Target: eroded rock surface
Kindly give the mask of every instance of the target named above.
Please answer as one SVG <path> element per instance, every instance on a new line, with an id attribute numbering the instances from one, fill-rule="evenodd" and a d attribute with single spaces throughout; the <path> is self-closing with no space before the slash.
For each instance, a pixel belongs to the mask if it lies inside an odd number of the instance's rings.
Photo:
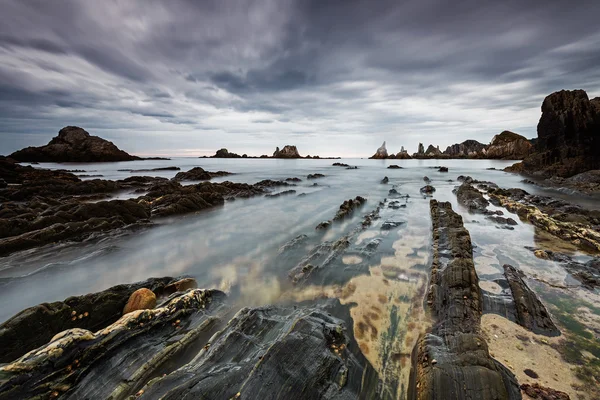
<path id="1" fill-rule="evenodd" d="M 548 336 L 557 336 L 561 334 L 556 326 L 547 310 L 536 295 L 527 285 L 523 280 L 520 273 L 511 265 L 505 264 L 503 267 L 505 276 L 508 282 L 516 307 L 516 323 L 537 334 L 542 334 Z"/>
<path id="2" fill-rule="evenodd" d="M 25 309 L 0 325 L 0 346 L 3 350 L 0 354 L 0 363 L 5 363 L 13 360 L 29 351 L 46 343 L 55 335 L 64 330 L 77 328 L 91 331 L 95 331 L 115 322 L 122 316 L 124 308 L 130 296 L 137 290 L 145 288 L 160 296 L 168 293 L 173 289 L 167 289 L 168 285 L 180 279 L 166 277 L 164 278 L 152 278 L 142 282 L 114 286 L 101 292 L 78 296 L 69 297 L 63 301 L 42 304 Z"/>
<path id="3" fill-rule="evenodd" d="M 388 158 L 388 153 L 386 147 L 386 142 L 384 141 L 382 145 L 382 146 L 379 147 L 374 155 L 369 158 L 373 159 L 384 159 Z"/>
<path id="4" fill-rule="evenodd" d="M 205 398 L 216 399 L 263 399 L 276 397 L 290 399 L 336 399 L 377 398 L 378 376 L 360 352 L 353 339 L 349 312 L 345 310 L 343 319 L 332 316 L 341 314 L 339 302 L 335 299 L 322 306 L 276 307 L 243 308 L 222 331 L 218 332 L 191 362 L 167 375 L 152 381 L 144 388 L 140 398 L 157 399 Z"/>
<path id="5" fill-rule="evenodd" d="M 280 150 L 278 146 L 273 154 L 273 158 L 301 158 L 301 157 L 296 147 L 297 146 L 287 145 Z"/>
<path id="6" fill-rule="evenodd" d="M 463 226 L 462 218 L 453 211 L 450 203 L 431 200 L 430 204 L 433 228 L 433 257 L 430 288 L 426 299 L 435 319 L 432 331 L 422 336 L 413 351 L 413 368 L 409 390 L 409 399 L 466 399 L 498 400 L 505 399 L 522 399 L 517 381 L 512 373 L 489 355 L 486 342 L 480 332 L 480 321 L 482 313 L 482 298 L 473 261 L 472 248 L 469 232 Z"/>

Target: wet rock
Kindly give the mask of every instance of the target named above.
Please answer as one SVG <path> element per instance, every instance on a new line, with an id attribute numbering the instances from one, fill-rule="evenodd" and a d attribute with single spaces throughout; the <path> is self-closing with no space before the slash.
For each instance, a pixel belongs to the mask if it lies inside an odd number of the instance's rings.
<path id="1" fill-rule="evenodd" d="M 484 198 L 483 194 L 468 183 L 464 182 L 458 188 L 453 190 L 457 197 L 458 203 L 465 207 L 472 213 L 485 213 L 486 209 L 489 204 L 488 200 Z"/>
<path id="2" fill-rule="evenodd" d="M 569 255 L 548 250 L 543 250 L 525 246 L 527 249 L 533 252 L 537 257 L 541 258 L 545 257 L 550 260 L 561 263 L 564 268 L 568 271 L 571 276 L 580 282 L 584 288 L 591 290 L 600 287 L 600 257 L 595 257 L 585 262 L 579 262 L 572 259 Z"/>
<path id="3" fill-rule="evenodd" d="M 537 258 L 544 259 L 549 259 L 549 256 L 547 252 L 543 250 L 536 250 L 535 249 L 534 254 Z"/>
<path id="4" fill-rule="evenodd" d="M 393 164 L 391 165 L 390 165 L 386 168 L 391 169 L 401 169 L 403 168 L 397 165 Z"/>
<path id="5" fill-rule="evenodd" d="M 433 186 L 429 185 L 423 186 L 420 190 L 421 193 L 427 195 L 432 195 L 436 190 Z"/>
<path id="6" fill-rule="evenodd" d="M 140 399 L 179 399 L 183 397 L 221 399 L 255 399 L 270 398 L 276 393 L 278 397 L 289 399 L 328 399 L 377 398 L 378 376 L 360 352 L 352 336 L 351 319 L 347 310 L 343 314 L 343 319 L 332 316 L 341 314 L 339 302 L 335 300 L 319 306 L 245 308 L 239 311 L 223 330 L 217 333 L 193 361 L 165 376 L 151 381 L 143 390 Z"/>
<path id="7" fill-rule="evenodd" d="M 422 399 L 514 399 L 522 399 L 516 379 L 512 373 L 489 355 L 487 344 L 480 331 L 480 322 L 482 311 L 482 297 L 473 261 L 472 248 L 469 232 L 463 226 L 462 218 L 453 211 L 450 203 L 431 200 L 430 205 L 433 229 L 433 258 L 431 274 L 431 284 L 427 297 L 427 303 L 435 320 L 431 332 L 421 336 L 413 352 L 413 366 L 407 398 Z"/>
<path id="8" fill-rule="evenodd" d="M 331 225 L 331 221 L 327 220 L 329 221 L 324 221 L 318 224 L 315 228 L 317 230 L 321 230 L 329 228 Z"/>
<path id="9" fill-rule="evenodd" d="M 307 179 L 315 179 L 324 178 L 325 176 L 324 174 L 316 173 L 315 174 L 311 174 L 307 175 Z"/>
<path id="10" fill-rule="evenodd" d="M 0 399 L 58 398 L 72 399 L 97 398 L 126 399 L 134 395 L 142 385 L 168 367 L 168 363 L 175 363 L 187 351 L 193 351 L 192 342 L 212 333 L 210 329 L 225 311 L 223 306 L 224 294 L 220 291 L 195 289 L 173 296 L 153 310 L 140 310 L 127 314 L 111 324 L 95 332 L 79 328 L 63 331 L 51 338 L 49 343 L 32 351 L 13 362 L 0 368 Z"/>
<path id="11" fill-rule="evenodd" d="M 288 182 L 300 182 L 303 180 L 301 179 L 296 177 L 292 177 L 290 178 L 286 178 L 285 181 Z"/>
<path id="12" fill-rule="evenodd" d="M 178 171 L 182 168 L 174 166 L 170 166 L 172 167 L 163 167 L 148 169 L 142 169 L 132 170 L 134 169 L 126 170 L 118 170 L 121 171 L 128 171 L 132 173 L 148 172 L 167 171 Z"/>
<path id="13" fill-rule="evenodd" d="M 427 183 L 431 182 L 430 178 L 426 176 L 424 176 L 423 179 L 423 181 Z"/>
<path id="14" fill-rule="evenodd" d="M 156 295 L 150 290 L 145 288 L 141 288 L 132 293 L 127 302 L 123 310 L 123 314 L 127 314 L 134 311 L 140 310 L 151 309 L 156 306 Z"/>
<path id="15" fill-rule="evenodd" d="M 335 221 L 339 221 L 349 216 L 357 209 L 363 205 L 366 201 L 366 199 L 360 196 L 356 196 L 356 198 L 347 200 L 343 202 L 333 219 Z"/>
<path id="16" fill-rule="evenodd" d="M 358 169 L 358 167 L 356 166 L 350 166 L 346 167 L 346 169 Z"/>
<path id="17" fill-rule="evenodd" d="M 508 225 L 515 226 L 519 224 L 513 219 L 509 217 L 507 218 L 499 216 L 487 216 L 486 219 L 487 219 L 498 224 L 504 225 Z"/>
<path id="18" fill-rule="evenodd" d="M 303 234 L 296 236 L 296 237 L 285 244 L 279 249 L 278 254 L 281 254 L 293 249 L 299 248 L 301 246 L 308 240 L 308 236 L 304 234 Z"/>
<path id="19" fill-rule="evenodd" d="M 440 166 L 442 167 L 439 167 L 438 171 L 441 172 L 448 172 L 448 168 L 446 167 Z"/>
<path id="20" fill-rule="evenodd" d="M 188 171 L 177 173 L 173 179 L 176 181 L 198 181 L 209 180 L 215 177 L 219 177 L 224 176 L 231 175 L 231 173 L 223 171 L 213 172 L 206 171 L 200 167 L 195 167 Z"/>
<path id="21" fill-rule="evenodd" d="M 82 128 L 74 126 L 67 126 L 60 130 L 58 136 L 54 137 L 47 145 L 39 147 L 29 147 L 12 153 L 9 157 L 15 160 L 23 162 L 110 162 L 140 160 L 140 158 L 129 154 L 121 150 L 111 142 L 96 136 L 92 136 Z"/>
<path id="22" fill-rule="evenodd" d="M 343 163 L 336 162 L 331 165 L 333 166 L 346 167 L 350 167 L 348 166 L 350 165 Z"/>
<path id="23" fill-rule="evenodd" d="M 570 400 L 570 396 L 566 393 L 542 386 L 537 383 L 532 384 L 522 384 L 520 387 L 523 392 L 528 396 L 533 399 L 540 400 Z"/>
<path id="24" fill-rule="evenodd" d="M 288 190 L 284 191 L 272 194 L 266 194 L 265 197 L 273 198 L 288 195 L 297 193 L 296 192 L 296 190 Z"/>
<path id="25" fill-rule="evenodd" d="M 512 295 L 515 302 L 516 310 L 517 323 L 527 329 L 535 333 L 550 336 L 557 336 L 561 334 L 545 307 L 534 293 L 526 284 L 523 280 L 520 273 L 511 265 L 505 264 L 503 267 L 505 276 L 509 284 Z"/>
<path id="26" fill-rule="evenodd" d="M 388 208 L 396 210 L 402 208 L 406 208 L 406 204 L 402 204 L 398 201 L 392 201 L 388 204 Z"/>
<path id="27" fill-rule="evenodd" d="M 301 157 L 296 147 L 297 146 L 290 145 L 286 145 L 280 150 L 278 146 L 273 154 L 273 158 L 301 158 Z"/>
<path id="28" fill-rule="evenodd" d="M 119 319 L 130 296 L 137 290 L 143 288 L 150 290 L 160 296 L 168 284 L 180 280 L 169 277 L 163 278 L 152 278 L 146 281 L 123 285 L 118 285 L 100 292 L 79 296 L 73 296 L 59 302 L 45 303 L 25 309 L 0 325 L 0 346 L 3 350 L 0 354 L 0 363 L 9 362 L 46 343 L 55 335 L 64 330 L 76 328 L 94 331 L 106 327 Z"/>
<path id="29" fill-rule="evenodd" d="M 405 222 L 403 221 L 385 221 L 381 226 L 381 230 L 391 230 L 405 224 Z"/>
<path id="30" fill-rule="evenodd" d="M 169 295 L 176 292 L 181 292 L 186 291 L 189 289 L 194 289 L 198 287 L 195 278 L 183 278 L 167 285 L 165 287 L 163 291 L 164 293 Z"/>
<path id="31" fill-rule="evenodd" d="M 387 176 L 383 178 L 380 183 L 383 184 L 387 184 L 389 181 L 388 177 Z"/>

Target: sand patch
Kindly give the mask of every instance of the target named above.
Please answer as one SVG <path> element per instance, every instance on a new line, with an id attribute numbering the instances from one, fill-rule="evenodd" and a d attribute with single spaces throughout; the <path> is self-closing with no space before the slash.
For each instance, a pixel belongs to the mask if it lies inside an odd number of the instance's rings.
<path id="1" fill-rule="evenodd" d="M 347 255 L 342 257 L 342 262 L 347 265 L 355 265 L 360 263 L 363 261 L 361 257 L 353 255 Z"/>
<path id="2" fill-rule="evenodd" d="M 552 338 L 535 334 L 504 318 L 493 314 L 484 314 L 481 320 L 482 331 L 488 344 L 491 355 L 503 364 L 515 374 L 520 384 L 527 383 L 535 383 L 568 393 L 572 399 L 592 399 L 586 394 L 573 388 L 581 383 L 572 370 L 574 366 L 565 362 L 560 353 L 550 345 L 558 345 L 562 337 Z M 533 371 L 540 377 L 536 379 L 529 376 L 524 371 L 528 369 Z"/>
<path id="3" fill-rule="evenodd" d="M 491 281 L 480 281 L 479 283 L 479 287 L 484 290 L 491 293 L 496 294 L 501 294 L 503 289 L 502 288 L 502 287 L 495 282 Z"/>

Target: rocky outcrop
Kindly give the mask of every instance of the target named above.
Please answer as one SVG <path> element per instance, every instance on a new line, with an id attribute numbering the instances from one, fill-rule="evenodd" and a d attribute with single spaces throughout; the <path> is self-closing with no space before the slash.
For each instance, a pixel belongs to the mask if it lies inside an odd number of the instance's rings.
<path id="1" fill-rule="evenodd" d="M 425 155 L 428 156 L 438 156 L 442 154 L 442 153 L 439 148 L 439 146 L 435 147 L 431 144 L 430 144 L 425 152 Z"/>
<path id="2" fill-rule="evenodd" d="M 388 158 L 388 153 L 386 147 L 386 142 L 384 141 L 382 145 L 379 147 L 374 155 L 369 158 L 371 159 L 384 159 Z"/>
<path id="3" fill-rule="evenodd" d="M 516 323 L 537 334 L 542 334 L 548 336 L 559 336 L 560 332 L 552 320 L 551 316 L 539 299 L 523 280 L 520 273 L 511 265 L 505 264 L 503 267 L 505 276 L 507 280 L 514 300 L 516 311 Z"/>
<path id="4" fill-rule="evenodd" d="M 378 377 L 353 340 L 349 312 L 345 311 L 344 320 L 333 316 L 341 314 L 338 300 L 315 307 L 275 307 L 245 308 L 238 312 L 222 331 L 217 333 L 193 361 L 165 376 L 152 381 L 142 389 L 140 399 L 180 399 L 186 397 L 220 399 L 261 399 L 275 397 L 290 399 L 332 399 L 377 398 Z"/>
<path id="5" fill-rule="evenodd" d="M 472 246 L 469 233 L 464 227 L 461 216 L 453 211 L 450 203 L 431 200 L 430 206 L 433 228 L 433 260 L 431 270 L 431 283 L 427 297 L 427 303 L 435 320 L 431 332 L 421 336 L 413 352 L 411 375 L 408 398 L 423 400 L 453 399 L 460 400 L 474 399 L 493 400 L 521 399 L 521 394 L 515 376 L 501 364 L 490 356 L 485 339 L 481 333 L 480 324 L 482 312 L 482 296 L 477 275 L 473 261 Z"/>
<path id="6" fill-rule="evenodd" d="M 475 188 L 468 182 L 463 182 L 458 188 L 453 190 L 457 197 L 458 202 L 469 210 L 469 212 L 476 213 L 485 213 L 486 209 L 489 205 L 488 201 L 483 195 L 480 191 Z"/>
<path id="7" fill-rule="evenodd" d="M 217 290 L 190 289 L 170 294 L 163 289 L 161 302 L 156 308 L 131 312 L 112 321 L 106 318 L 96 329 L 77 327 L 50 334 L 43 344 L 0 368 L 0 399 L 58 398 L 75 399 L 109 398 L 116 400 L 134 398 L 162 399 L 199 398 L 268 398 L 275 393 L 290 399 L 318 398 L 323 399 L 378 398 L 381 383 L 377 373 L 359 350 L 352 332 L 352 320 L 348 306 L 342 306 L 338 300 L 329 300 L 310 306 L 243 308 L 226 324 L 231 311 L 224 293 Z M 74 319 L 80 325 L 104 304 L 86 304 L 89 316 Z M 104 299 L 111 290 L 87 295 L 91 298 Z M 118 294 L 119 303 L 124 300 L 126 292 Z"/>
<path id="8" fill-rule="evenodd" d="M 195 167 L 190 170 L 185 172 L 181 172 L 177 173 L 173 179 L 176 181 L 200 181 L 209 180 L 215 177 L 218 177 L 230 175 L 232 173 L 224 171 L 212 172 L 206 171 L 200 167 Z"/>
<path id="9" fill-rule="evenodd" d="M 301 157 L 296 147 L 297 146 L 287 145 L 280 150 L 278 146 L 272 156 L 274 158 L 301 158 Z"/>
<path id="10" fill-rule="evenodd" d="M 52 337 L 60 332 L 70 329 L 82 329 L 95 331 L 103 328 L 117 321 L 123 314 L 123 310 L 130 296 L 136 291 L 143 288 L 160 296 L 173 293 L 165 288 L 170 284 L 181 279 L 166 277 L 164 278 L 153 278 L 140 282 L 115 286 L 100 292 L 71 297 L 61 301 L 50 303 L 45 303 L 25 309 L 0 325 L 0 346 L 3 350 L 0 354 L 0 363 L 7 363 L 44 344 L 49 342 Z"/>
<path id="11" fill-rule="evenodd" d="M 67 126 L 59 131 L 58 136 L 54 137 L 47 145 L 39 147 L 30 147 L 17 151 L 10 155 L 12 159 L 23 162 L 107 162 L 139 160 L 141 158 L 130 155 L 116 147 L 113 143 L 96 136 L 91 136 L 88 132 L 81 128 L 73 126 Z"/>
<path id="12" fill-rule="evenodd" d="M 448 156 L 452 158 L 481 158 L 485 157 L 487 145 L 481 143 L 475 140 L 467 140 L 461 143 L 452 145 L 447 147 L 443 154 Z"/>
<path id="13" fill-rule="evenodd" d="M 562 90 L 546 97 L 541 105 L 542 115 L 537 127 L 538 138 L 533 153 L 524 160 L 521 168 L 523 172 L 548 177 L 552 176 L 567 177 L 593 169 L 600 169 L 600 98 L 589 100 L 587 93 L 582 90 Z"/>
<path id="14" fill-rule="evenodd" d="M 417 154 L 422 155 L 426 154 L 425 153 L 425 150 L 423 144 L 421 143 L 419 143 L 418 148 Z"/>
<path id="15" fill-rule="evenodd" d="M 139 388 L 152 378 L 177 365 L 179 359 L 188 351 L 194 351 L 193 342 L 208 337 L 213 333 L 215 323 L 224 316 L 224 294 L 216 290 L 193 289 L 183 293 L 178 293 L 166 299 L 155 309 L 132 312 L 105 326 L 96 331 L 80 328 L 65 330 L 52 337 L 47 344 L 28 353 L 9 364 L 0 367 L 0 399 L 60 398 L 75 399 L 125 399 L 135 395 Z M 90 313 L 94 312 L 93 306 Z"/>
<path id="16" fill-rule="evenodd" d="M 230 153 L 226 148 L 222 148 L 222 149 L 217 150 L 215 154 L 210 158 L 241 158 L 243 157 L 235 153 Z"/>
<path id="17" fill-rule="evenodd" d="M 486 151 L 486 158 L 493 159 L 522 159 L 529 155 L 533 147 L 530 141 L 524 137 L 515 133 L 508 131 L 504 131 L 501 133 L 494 136 Z"/>

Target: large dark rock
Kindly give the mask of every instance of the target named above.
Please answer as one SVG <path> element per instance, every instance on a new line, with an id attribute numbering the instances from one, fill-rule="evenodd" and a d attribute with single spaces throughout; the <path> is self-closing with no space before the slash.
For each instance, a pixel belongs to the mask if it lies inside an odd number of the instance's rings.
<path id="1" fill-rule="evenodd" d="M 173 179 L 176 181 L 198 181 L 209 180 L 215 177 L 219 177 L 224 176 L 231 175 L 231 173 L 224 171 L 211 172 L 207 171 L 200 167 L 195 167 L 191 169 L 192 170 L 177 173 Z"/>
<path id="2" fill-rule="evenodd" d="M 91 136 L 88 132 L 81 128 L 73 126 L 67 126 L 59 131 L 58 136 L 54 137 L 47 145 L 39 147 L 29 147 L 13 153 L 9 156 L 17 161 L 28 162 L 109 162 L 138 160 L 141 158 L 130 155 L 116 147 L 113 143 L 96 136 Z"/>
<path id="3" fill-rule="evenodd" d="M 159 295 L 165 294 L 165 289 L 169 284 L 179 280 L 169 277 L 163 278 L 153 278 L 140 282 L 115 286 L 100 292 L 78 296 L 70 297 L 65 300 L 51 303 L 45 303 L 25 309 L 0 325 L 0 346 L 3 350 L 0 354 L 0 363 L 6 363 L 14 360 L 32 350 L 49 342 L 52 337 L 58 333 L 68 329 L 78 328 L 95 331 L 103 328 L 115 322 L 122 316 L 123 308 L 132 293 L 141 288 L 147 288 Z"/>
<path id="4" fill-rule="evenodd" d="M 65 330 L 52 337 L 49 343 L 0 368 L 0 399 L 62 398 L 69 399 L 126 399 L 136 394 L 139 388 L 152 378 L 177 366 L 188 351 L 197 351 L 193 345 L 195 340 L 205 340 L 214 332 L 216 323 L 224 313 L 223 301 L 226 296 L 220 291 L 194 289 L 189 291 L 176 293 L 154 309 L 136 311 L 123 316 L 115 322 L 95 332 L 80 328 Z"/>
<path id="5" fill-rule="evenodd" d="M 593 169 L 600 169 L 600 98 L 596 98 L 590 101 L 584 90 L 563 91 L 553 93 L 545 98 L 541 107 L 542 115 L 537 127 L 538 136 L 534 153 L 525 159 L 522 166 L 523 172 L 539 174 L 543 176 L 554 176 L 567 177 Z"/>
<path id="6" fill-rule="evenodd" d="M 464 228 L 461 216 L 453 211 L 450 203 L 431 200 L 430 205 L 433 229 L 433 257 L 430 288 L 427 297 L 427 302 L 435 319 L 431 332 L 421 336 L 413 352 L 413 364 L 409 388 L 409 399 L 443 400 L 447 399 L 464 400 L 472 399 L 491 400 L 521 399 L 521 394 L 515 376 L 501 364 L 490 356 L 485 339 L 481 334 L 480 323 L 482 312 L 482 296 L 477 275 L 473 261 L 472 248 L 469 232 Z"/>
<path id="7" fill-rule="evenodd" d="M 273 154 L 273 158 L 301 158 L 301 157 L 296 147 L 297 146 L 287 145 L 280 150 L 278 146 Z"/>
<path id="8" fill-rule="evenodd" d="M 458 202 L 469 210 L 469 212 L 476 213 L 485 213 L 486 209 L 490 202 L 485 198 L 481 192 L 466 182 L 463 182 L 458 188 L 453 190 L 457 197 Z"/>
<path id="9" fill-rule="evenodd" d="M 494 136 L 490 144 L 487 148 L 485 153 L 485 157 L 491 159 L 522 159 L 529 155 L 533 147 L 530 141 L 518 134 L 508 131 L 504 131 L 501 133 Z"/>
<path id="10" fill-rule="evenodd" d="M 551 317 L 545 307 L 534 293 L 523 280 L 520 273 L 511 265 L 505 264 L 503 267 L 505 276 L 508 282 L 516 308 L 516 323 L 537 334 L 541 334 L 549 336 L 559 336 L 560 332 L 553 322 Z"/>
<path id="11" fill-rule="evenodd" d="M 276 307 L 244 308 L 231 320 L 223 330 L 217 333 L 193 361 L 165 376 L 152 381 L 143 390 L 140 399 L 170 399 L 193 398 L 222 399 L 263 399 L 274 398 L 297 399 L 368 399 L 378 398 L 378 376 L 359 350 L 353 339 L 349 311 L 341 318 L 334 316 L 341 314 L 339 302 L 335 299 L 324 306 Z"/>
<path id="12" fill-rule="evenodd" d="M 360 196 L 356 196 L 356 198 L 347 200 L 342 203 L 333 219 L 335 221 L 343 220 L 345 218 L 351 215 L 354 211 L 362 206 L 366 201 L 366 199 Z"/>

